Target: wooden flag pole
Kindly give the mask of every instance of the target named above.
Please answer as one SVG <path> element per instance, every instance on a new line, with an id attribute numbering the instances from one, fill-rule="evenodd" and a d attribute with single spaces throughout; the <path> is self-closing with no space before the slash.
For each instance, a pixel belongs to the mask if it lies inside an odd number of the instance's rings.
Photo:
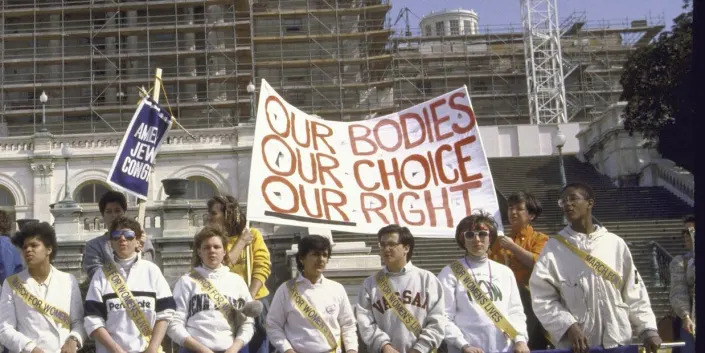
<path id="1" fill-rule="evenodd" d="M 250 252 L 251 248 L 251 244 L 249 244 L 245 247 L 246 257 L 246 271 L 247 277 L 246 281 L 248 286 L 248 290 L 252 282 L 252 271 L 251 256 Z M 249 221 L 250 220 L 246 221 L 245 229 L 249 231 Z M 253 298 L 254 300 L 254 295 Z"/>
<path id="2" fill-rule="evenodd" d="M 152 94 L 152 98 L 156 104 L 159 102 L 159 96 L 161 89 L 160 87 L 161 83 L 162 69 L 157 67 L 155 76 L 154 87 Z M 138 222 L 144 230 L 144 222 L 146 210 L 146 201 L 139 199 L 138 202 Z M 150 182 L 154 171 L 154 166 L 151 167 L 149 178 Z M 147 189 L 149 191 L 149 185 Z"/>

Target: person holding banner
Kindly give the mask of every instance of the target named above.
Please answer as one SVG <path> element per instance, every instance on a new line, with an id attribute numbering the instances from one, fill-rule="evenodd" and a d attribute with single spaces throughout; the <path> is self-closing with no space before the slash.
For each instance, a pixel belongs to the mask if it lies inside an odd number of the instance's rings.
<path id="1" fill-rule="evenodd" d="M 392 224 L 381 228 L 377 235 L 384 267 L 376 274 L 366 278 L 358 293 L 358 302 L 355 306 L 355 313 L 361 338 L 370 352 L 395 353 L 423 353 L 434 352 L 440 345 L 445 335 L 446 319 L 444 307 L 443 290 L 439 281 L 432 273 L 414 266 L 411 262 L 414 246 L 414 238 L 407 227 Z"/>
<path id="2" fill-rule="evenodd" d="M 10 276 L 4 281 L 0 295 L 0 345 L 11 352 L 34 353 L 75 353 L 82 345 L 86 336 L 83 327 L 83 308 L 81 295 L 76 278 L 71 274 L 58 270 L 51 264 L 57 253 L 57 241 L 54 229 L 46 222 L 26 224 L 13 240 L 16 245 L 22 247 L 27 269 Z"/>
<path id="3" fill-rule="evenodd" d="M 267 353 L 269 349 L 269 344 L 264 326 L 269 302 L 266 298 L 270 293 L 265 284 L 271 272 L 270 255 L 261 233 L 256 228 L 246 228 L 247 223 L 245 215 L 242 211 L 236 199 L 231 196 L 214 196 L 207 203 L 209 218 L 209 224 L 222 227 L 226 230 L 229 239 L 226 245 L 226 263 L 232 272 L 241 276 L 249 286 L 251 297 L 262 302 L 264 308 L 261 314 L 255 320 L 255 332 L 248 346 L 249 353 Z"/>
<path id="4" fill-rule="evenodd" d="M 534 312 L 548 332 L 556 348 L 570 348 L 575 352 L 587 352 L 589 347 L 601 346 L 607 349 L 631 344 L 632 326 L 643 341 L 647 352 L 656 352 L 662 341 L 658 334 L 655 316 L 651 308 L 646 287 L 634 264 L 631 253 L 625 241 L 602 226 L 592 223 L 592 212 L 595 202 L 593 191 L 588 185 L 581 183 L 571 183 L 562 189 L 559 203 L 569 224 L 555 236 L 548 241 L 535 265 L 529 282 Z"/>
<path id="5" fill-rule="evenodd" d="M 175 308 L 175 303 L 170 288 L 159 267 L 153 263 L 142 259 L 138 250 L 139 240 L 143 233 L 139 222 L 121 215 L 111 223 L 109 232 L 111 247 L 114 252 L 113 261 L 106 262 L 99 271 L 96 271 L 90 283 L 84 306 L 86 315 L 84 325 L 87 333 L 96 340 L 96 353 L 135 353 L 140 352 L 155 353 L 161 350 L 160 346 Z"/>
<path id="6" fill-rule="evenodd" d="M 342 352 L 341 341 L 346 353 L 356 353 L 358 348 L 356 321 L 344 287 L 340 283 L 324 278 L 323 273 L 330 257 L 332 246 L 328 239 L 319 235 L 309 235 L 299 240 L 296 261 L 299 272 L 298 276 L 282 284 L 275 293 L 267 318 L 267 335 L 277 351 L 285 353 Z"/>
<path id="7" fill-rule="evenodd" d="M 86 243 L 82 260 L 82 267 L 89 280 L 92 279 L 95 272 L 103 266 L 106 262 L 113 262 L 114 254 L 111 244 L 109 232 L 106 231 L 103 235 L 93 238 Z M 108 227 L 117 218 L 125 215 L 127 208 L 127 200 L 123 193 L 116 191 L 109 191 L 102 195 L 99 201 L 99 210 L 103 219 L 104 224 Z M 144 235 L 140 237 L 141 259 L 154 262 L 154 248 L 150 240 Z"/>
<path id="8" fill-rule="evenodd" d="M 438 277 L 444 290 L 445 308 L 448 317 L 445 340 L 450 353 L 512 352 L 519 353 L 528 353 L 526 319 L 517 284 L 514 274 L 510 268 L 488 258 L 488 249 L 497 239 L 497 224 L 489 214 L 480 211 L 461 220 L 456 227 L 455 238 L 460 248 L 466 252 L 464 257 L 443 268 Z"/>
<path id="9" fill-rule="evenodd" d="M 196 234 L 194 244 L 198 256 L 194 261 L 194 269 L 189 273 L 184 275 L 176 282 L 173 293 L 176 304 L 176 311 L 169 325 L 168 336 L 181 347 L 179 353 L 206 353 L 221 352 L 232 353 L 239 352 L 250 340 L 254 331 L 254 319 L 248 318 L 236 328 L 232 318 L 234 310 L 241 310 L 247 302 L 252 300 L 247 286 L 241 277 L 233 273 L 224 265 L 226 236 L 219 228 L 207 226 Z"/>
<path id="10" fill-rule="evenodd" d="M 529 284 L 529 279 L 535 263 L 549 238 L 546 234 L 536 231 L 531 224 L 542 212 L 541 203 L 530 193 L 521 191 L 511 194 L 507 199 L 508 208 L 507 213 L 511 227 L 509 236 L 500 236 L 492 244 L 489 251 L 489 259 L 504 264 L 512 270 L 516 278 L 522 303 L 527 320 L 526 321 L 530 349 L 546 349 L 549 343 L 546 337 L 546 332 L 543 328 L 533 312 L 530 293 L 528 288 Z"/>

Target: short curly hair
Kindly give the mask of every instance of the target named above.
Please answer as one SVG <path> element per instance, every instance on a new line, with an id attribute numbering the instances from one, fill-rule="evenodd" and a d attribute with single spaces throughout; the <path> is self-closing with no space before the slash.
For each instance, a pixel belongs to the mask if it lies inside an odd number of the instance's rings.
<path id="1" fill-rule="evenodd" d="M 22 248 L 26 240 L 36 237 L 43 243 L 45 247 L 53 249 L 50 255 L 50 264 L 54 259 L 58 251 L 58 245 L 55 230 L 48 222 L 34 222 L 28 223 L 22 227 L 20 231 L 16 233 L 11 242 L 18 247 Z"/>
<path id="2" fill-rule="evenodd" d="M 498 236 L 497 229 L 497 223 L 493 217 L 488 213 L 484 211 L 476 211 L 476 212 L 464 218 L 458 223 L 455 233 L 455 238 L 457 243 L 461 249 L 466 250 L 462 232 L 469 230 L 473 230 L 478 224 L 483 224 L 489 228 L 490 234 L 490 247 L 494 242 Z"/>
<path id="3" fill-rule="evenodd" d="M 121 229 L 129 229 L 135 232 L 137 241 L 141 240 L 142 236 L 142 229 L 139 223 L 135 220 L 131 218 L 125 216 L 121 216 L 117 218 L 110 224 L 109 229 L 110 232 Z"/>

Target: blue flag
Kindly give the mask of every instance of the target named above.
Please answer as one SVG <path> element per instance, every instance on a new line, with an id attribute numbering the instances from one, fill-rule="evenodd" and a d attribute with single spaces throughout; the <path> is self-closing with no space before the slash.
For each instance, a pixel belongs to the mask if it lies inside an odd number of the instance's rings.
<path id="1" fill-rule="evenodd" d="M 150 98 L 145 96 L 140 103 L 127 129 L 108 175 L 107 182 L 116 188 L 129 193 L 143 200 L 147 199 L 150 173 L 155 163 L 157 152 L 172 123 L 171 115 Z"/>

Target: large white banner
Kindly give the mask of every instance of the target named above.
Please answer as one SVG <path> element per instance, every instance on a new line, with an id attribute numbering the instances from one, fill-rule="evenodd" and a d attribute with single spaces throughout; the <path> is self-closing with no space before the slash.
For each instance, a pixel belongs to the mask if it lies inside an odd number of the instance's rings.
<path id="1" fill-rule="evenodd" d="M 395 113 L 369 120 L 350 122 L 328 121 L 309 115 L 288 103 L 262 79 L 258 105 L 248 193 L 247 218 L 253 221 L 363 233 L 375 233 L 383 226 L 394 223 L 409 227 L 414 236 L 429 237 L 453 237 L 456 224 L 475 209 L 482 209 L 493 215 L 502 231 L 501 219 L 492 178 L 467 90 L 463 87 L 423 103 Z"/>

